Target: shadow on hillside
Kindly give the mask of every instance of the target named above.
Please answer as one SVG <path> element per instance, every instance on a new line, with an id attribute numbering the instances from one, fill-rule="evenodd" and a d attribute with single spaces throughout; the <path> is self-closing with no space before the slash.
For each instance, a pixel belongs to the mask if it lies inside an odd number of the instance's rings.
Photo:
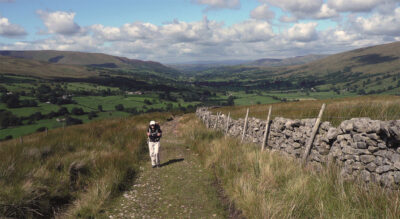
<path id="1" fill-rule="evenodd" d="M 364 64 L 377 64 L 381 63 L 394 61 L 398 59 L 398 57 L 392 56 L 382 56 L 379 54 L 367 54 L 369 55 L 364 55 L 351 58 L 354 60 L 357 60 L 359 63 Z"/>
<path id="2" fill-rule="evenodd" d="M 160 167 L 162 167 L 178 162 L 180 162 L 184 160 L 184 158 L 181 158 L 177 159 L 172 159 L 166 162 L 161 164 Z"/>

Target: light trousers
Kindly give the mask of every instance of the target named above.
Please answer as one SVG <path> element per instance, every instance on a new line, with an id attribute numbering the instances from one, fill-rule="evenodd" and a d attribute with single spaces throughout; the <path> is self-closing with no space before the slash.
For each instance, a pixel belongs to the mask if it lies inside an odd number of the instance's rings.
<path id="1" fill-rule="evenodd" d="M 149 150 L 152 166 L 161 164 L 160 163 L 160 158 L 159 154 L 160 142 L 153 142 L 149 141 Z"/>

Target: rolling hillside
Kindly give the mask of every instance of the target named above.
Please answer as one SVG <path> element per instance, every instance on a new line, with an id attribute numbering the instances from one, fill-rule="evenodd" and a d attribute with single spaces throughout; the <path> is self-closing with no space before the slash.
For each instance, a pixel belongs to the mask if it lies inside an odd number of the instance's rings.
<path id="1" fill-rule="evenodd" d="M 270 58 L 260 59 L 246 65 L 254 66 L 267 67 L 268 67 L 291 66 L 305 64 L 314 61 L 319 60 L 327 56 L 328 55 L 307 55 L 305 56 L 300 56 L 283 59 L 272 59 Z"/>
<path id="2" fill-rule="evenodd" d="M 43 51 L 0 51 L 0 59 L 1 63 L 7 63 L 0 69 L 0 73 L 5 73 L 26 74 L 38 76 L 57 77 L 63 77 L 67 76 L 76 77 L 83 77 L 97 75 L 93 72 L 111 73 L 133 74 L 151 74 L 162 77 L 175 78 L 179 76 L 180 72 L 174 69 L 165 66 L 160 63 L 151 61 L 144 61 L 122 57 L 113 56 L 99 53 L 92 53 L 64 51 L 41 50 Z M 35 75 L 39 70 L 41 71 L 46 68 L 52 69 L 36 75 Z M 73 74 L 69 73 L 69 69 L 73 69 L 77 73 Z M 13 70 L 17 65 L 18 71 Z M 32 67 L 35 71 L 31 71 Z"/>
<path id="3" fill-rule="evenodd" d="M 400 79 L 400 42 L 393 43 L 364 48 L 354 50 L 329 56 L 306 64 L 293 66 L 275 67 L 243 66 L 228 66 L 210 69 L 197 73 L 195 77 L 198 83 L 204 84 L 209 86 L 230 89 L 233 87 L 241 87 L 241 89 L 266 90 L 315 89 L 322 91 L 350 92 L 360 94 L 367 94 L 386 93 L 395 94 L 399 93 Z M 279 63 L 279 60 L 272 60 L 272 63 Z"/>
<path id="4" fill-rule="evenodd" d="M 289 68 L 290 74 L 316 75 L 326 75 L 330 73 L 337 72 L 359 73 L 366 74 L 382 74 L 386 73 L 393 74 L 393 73 L 397 74 L 400 70 L 400 42 L 395 42 L 387 44 L 363 48 L 350 51 L 329 56 L 325 58 L 303 65 Z"/>
<path id="5" fill-rule="evenodd" d="M 82 66 L 67 65 L 61 64 L 56 65 L 48 62 L 41 61 L 28 59 L 16 58 L 8 56 L 0 56 L 0 61 L 1 65 L 0 70 L 0 74 L 10 74 L 25 75 L 43 78 L 57 78 L 61 77 L 66 78 L 84 78 L 98 75 L 99 74 L 93 71 L 89 71 L 86 67 Z"/>

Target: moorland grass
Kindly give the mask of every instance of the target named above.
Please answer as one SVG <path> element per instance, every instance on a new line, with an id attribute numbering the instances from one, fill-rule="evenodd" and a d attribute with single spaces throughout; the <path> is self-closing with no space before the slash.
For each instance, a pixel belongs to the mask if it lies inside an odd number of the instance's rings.
<path id="1" fill-rule="evenodd" d="M 167 113 L 153 113 L 120 119 L 104 120 L 87 124 L 68 127 L 64 130 L 61 128 L 49 131 L 48 136 L 42 133 L 25 136 L 23 145 L 16 140 L 12 140 L 0 143 L 0 217 L 33 218 L 45 218 L 54 217 L 56 213 L 59 217 L 73 218 L 94 218 L 106 202 L 128 187 L 138 169 L 138 163 L 145 151 L 146 140 L 145 131 L 149 120 L 154 119 L 162 121 L 171 115 Z"/>
<path id="2" fill-rule="evenodd" d="M 221 112 L 227 115 L 230 111 L 230 115 L 234 118 L 244 118 L 248 107 L 250 110 L 249 116 L 262 119 L 266 119 L 269 106 L 272 106 L 272 119 L 276 117 L 282 117 L 294 119 L 311 118 L 316 118 L 323 103 L 327 104 L 322 120 L 331 122 L 334 125 L 339 125 L 342 121 L 357 117 L 368 117 L 372 119 L 383 120 L 395 120 L 400 118 L 400 97 L 391 95 L 381 95 L 377 96 L 360 96 L 334 99 L 314 100 L 281 103 L 277 103 L 266 105 L 238 106 L 212 109 L 213 112 Z"/>
<path id="3" fill-rule="evenodd" d="M 250 144 L 243 144 L 237 139 L 229 137 L 225 139 L 221 132 L 206 129 L 204 125 L 192 115 L 185 118 L 180 125 L 180 130 L 185 139 L 187 145 L 199 153 L 204 166 L 213 170 L 219 179 L 226 194 L 236 207 L 241 210 L 246 218 L 400 218 L 400 209 L 399 205 L 400 191 L 390 191 L 373 184 L 366 185 L 360 181 L 345 181 L 341 178 L 339 169 L 334 166 L 329 166 L 318 172 L 308 167 L 302 165 L 297 161 L 281 155 L 267 151 L 261 152 L 257 146 Z"/>

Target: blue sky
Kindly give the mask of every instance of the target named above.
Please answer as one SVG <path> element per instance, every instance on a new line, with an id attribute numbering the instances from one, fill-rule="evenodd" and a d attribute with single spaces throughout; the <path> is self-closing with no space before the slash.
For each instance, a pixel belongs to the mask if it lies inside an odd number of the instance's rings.
<path id="1" fill-rule="evenodd" d="M 100 52 L 132 58 L 165 62 L 182 62 L 198 60 L 208 60 L 278 58 L 302 55 L 335 53 L 361 47 L 396 41 L 400 39 L 400 13 L 399 0 L 221 0 L 74 0 L 0 0 L 0 50 L 39 50 L 43 49 L 68 50 L 91 52 Z"/>

